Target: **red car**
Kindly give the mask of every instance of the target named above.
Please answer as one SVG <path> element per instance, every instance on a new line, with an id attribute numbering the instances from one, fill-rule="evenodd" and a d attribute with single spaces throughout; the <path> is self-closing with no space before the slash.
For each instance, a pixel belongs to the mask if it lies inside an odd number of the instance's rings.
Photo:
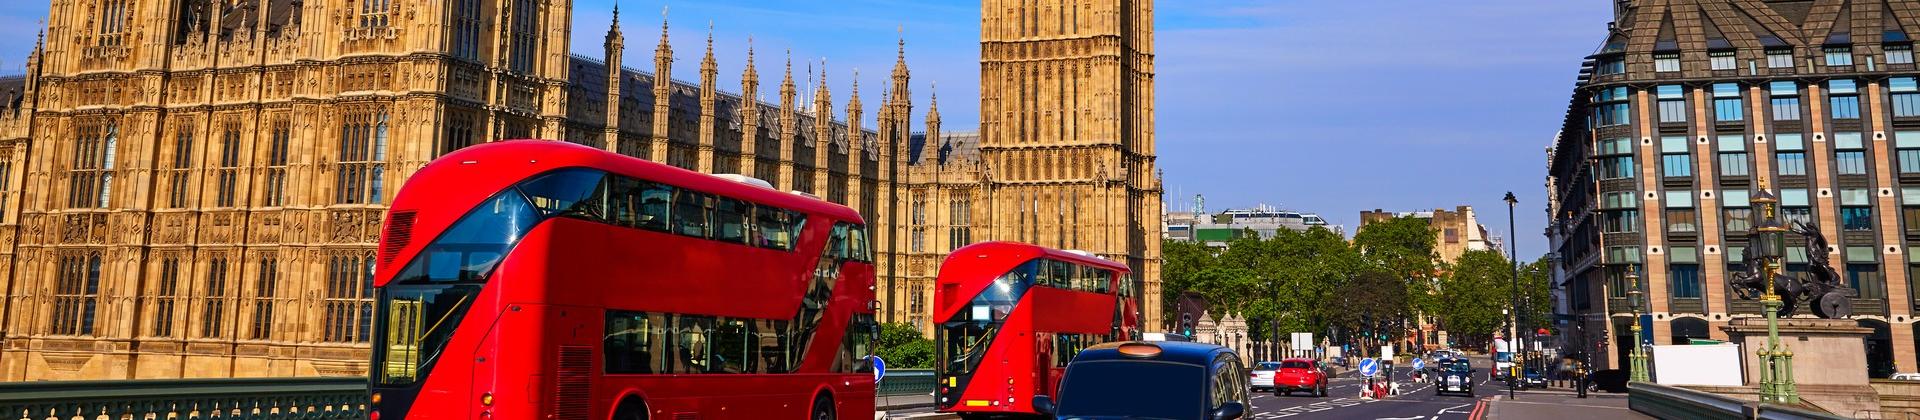
<path id="1" fill-rule="evenodd" d="M 1316 366 L 1313 360 L 1305 358 L 1289 358 L 1282 361 L 1278 370 L 1273 376 L 1272 385 L 1276 396 L 1289 395 L 1296 391 L 1308 391 L 1311 395 L 1322 397 L 1327 396 L 1327 374 Z"/>

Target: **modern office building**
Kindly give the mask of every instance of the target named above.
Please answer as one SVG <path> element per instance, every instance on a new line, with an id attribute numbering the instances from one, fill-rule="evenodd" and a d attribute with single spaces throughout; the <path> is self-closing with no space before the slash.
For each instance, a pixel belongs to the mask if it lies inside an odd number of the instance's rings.
<path id="1" fill-rule="evenodd" d="M 1317 214 L 1285 210 L 1263 205 L 1248 209 L 1232 209 L 1217 213 L 1169 212 L 1164 215 L 1166 228 L 1162 233 L 1162 238 L 1205 243 L 1210 246 L 1223 247 L 1232 240 L 1251 235 L 1264 239 L 1271 238 L 1280 230 L 1304 231 L 1316 227 L 1326 228 L 1342 234 L 1342 226 L 1332 225 Z"/>
<path id="2" fill-rule="evenodd" d="M 1797 1 L 1619 0 L 1598 49 L 1584 61 L 1549 162 L 1550 224 L 1548 231 L 1559 286 L 1567 298 L 1563 341 L 1571 351 L 1595 353 L 1600 368 L 1620 367 L 1633 343 L 1625 273 L 1640 269 L 1655 344 L 1727 338 L 1721 328 L 1732 318 L 1758 316 L 1759 302 L 1738 299 L 1727 286 L 1730 273 L 1742 270 L 1753 209 L 1750 199 L 1762 185 L 1780 197 L 1785 219 L 1819 225 L 1829 242 L 1832 265 L 1857 292 L 1854 320 L 1873 331 L 1866 344 L 1869 372 L 1879 378 L 1897 365 L 1910 372 L 1916 364 L 1915 281 L 1920 278 L 1920 143 L 1920 77 L 1913 60 L 1914 36 L 1920 36 L 1920 0 Z M 1808 249 L 1789 247 L 1788 270 L 1805 270 Z"/>

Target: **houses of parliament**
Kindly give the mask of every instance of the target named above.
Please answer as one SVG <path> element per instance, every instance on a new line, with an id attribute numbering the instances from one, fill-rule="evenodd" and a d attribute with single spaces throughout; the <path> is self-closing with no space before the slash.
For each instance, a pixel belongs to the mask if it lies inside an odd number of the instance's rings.
<path id="1" fill-rule="evenodd" d="M 364 375 L 367 369 L 373 256 L 386 204 L 408 175 L 436 157 L 468 145 L 500 139 L 539 138 L 573 142 L 708 173 L 739 173 L 851 206 L 866 216 L 876 244 L 882 320 L 932 329 L 933 278 L 946 251 L 982 240 L 1011 240 L 1088 251 L 1129 265 L 1145 320 L 1158 320 L 1161 184 L 1155 167 L 1152 8 L 1148 0 L 984 0 L 981 7 L 981 125 L 976 131 L 943 128 L 936 98 L 916 113 L 904 39 L 882 92 L 868 109 L 855 82 L 838 105 L 824 80 L 797 86 L 789 57 L 763 92 L 764 52 L 732 67 L 715 60 L 710 35 L 701 53 L 676 52 L 663 21 L 650 72 L 621 67 L 628 41 L 615 12 L 599 57 L 570 54 L 571 0 L 56 0 L 22 77 L 0 78 L 0 338 L 0 380 L 33 380 Z M 699 73 L 674 80 L 673 60 L 699 54 Z M 739 92 L 720 91 L 720 78 L 736 75 Z"/>

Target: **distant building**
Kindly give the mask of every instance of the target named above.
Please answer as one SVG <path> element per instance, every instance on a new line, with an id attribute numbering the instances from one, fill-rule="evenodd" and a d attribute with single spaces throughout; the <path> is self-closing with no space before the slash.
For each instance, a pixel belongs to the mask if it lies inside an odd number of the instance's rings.
<path id="1" fill-rule="evenodd" d="M 1330 224 L 1318 214 L 1277 209 L 1262 205 L 1251 209 L 1234 209 L 1214 214 L 1191 212 L 1168 212 L 1165 216 L 1163 238 L 1194 242 L 1201 242 L 1211 246 L 1224 247 L 1230 241 L 1252 233 L 1263 239 L 1271 238 L 1281 229 L 1305 231 L 1314 227 L 1323 227 L 1344 235 L 1343 227 Z"/>
<path id="2" fill-rule="evenodd" d="M 1398 217 L 1411 217 L 1425 219 L 1435 231 L 1436 239 L 1435 251 L 1443 262 L 1452 263 L 1467 251 L 1482 250 L 1500 250 L 1500 239 L 1489 234 L 1487 228 L 1479 223 L 1472 206 L 1458 206 L 1452 211 L 1437 209 L 1430 211 L 1396 212 L 1387 212 L 1379 209 L 1361 212 L 1361 226 Z"/>

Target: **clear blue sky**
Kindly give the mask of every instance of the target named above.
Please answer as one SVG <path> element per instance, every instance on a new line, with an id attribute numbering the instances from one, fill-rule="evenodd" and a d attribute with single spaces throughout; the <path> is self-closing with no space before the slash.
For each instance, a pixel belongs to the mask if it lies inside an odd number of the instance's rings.
<path id="1" fill-rule="evenodd" d="M 1209 210 L 1267 203 L 1319 214 L 1352 230 L 1362 209 L 1412 210 L 1474 205 L 1489 228 L 1506 238 L 1503 193 L 1518 195 L 1521 254 L 1543 254 L 1545 153 L 1560 122 L 1579 61 L 1599 44 L 1610 13 L 1609 1 L 1478 0 L 1474 1 L 1390 0 L 1164 0 L 1157 2 L 1157 137 L 1170 210 L 1190 207 L 1193 194 L 1206 194 Z M 755 39 L 763 91 L 774 100 L 785 50 L 792 48 L 798 83 L 804 86 L 808 61 L 827 74 L 837 104 L 843 104 L 857 67 L 870 121 L 894 58 L 897 33 L 903 26 L 913 78 L 916 120 L 925 112 L 930 85 L 937 81 L 944 127 L 958 130 L 978 123 L 978 8 L 975 3 L 944 0 L 847 0 L 825 1 L 706 0 L 672 2 L 668 15 L 677 56 L 675 78 L 695 81 L 709 21 L 713 23 L 722 87 L 736 92 L 749 34 Z M 0 1 L 0 71 L 17 73 L 47 12 L 47 0 Z M 620 0 L 628 66 L 649 70 L 665 1 Z M 614 0 L 575 0 L 572 51 L 598 57 Z"/>

